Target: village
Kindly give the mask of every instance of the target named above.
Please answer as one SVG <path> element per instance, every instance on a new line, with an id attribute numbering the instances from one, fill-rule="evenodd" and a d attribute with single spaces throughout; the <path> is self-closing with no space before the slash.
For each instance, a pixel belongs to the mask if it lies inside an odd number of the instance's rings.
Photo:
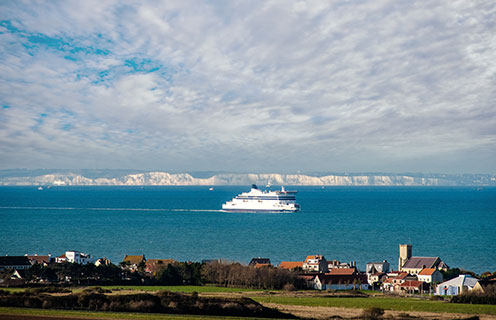
<path id="1" fill-rule="evenodd" d="M 261 271 L 252 275 L 252 277 L 279 277 L 281 283 L 268 285 L 266 279 L 259 287 L 267 289 L 282 288 L 285 281 L 295 289 L 332 290 L 374 290 L 392 294 L 405 295 L 421 295 L 454 296 L 468 292 L 485 292 L 496 284 L 496 273 L 485 273 L 478 277 L 472 272 L 464 272 L 456 268 L 452 269 L 439 257 L 413 256 L 411 244 L 400 244 L 399 248 L 398 269 L 394 270 L 388 261 L 370 262 L 366 264 L 365 270 L 358 270 L 355 261 L 343 262 L 336 260 L 327 260 L 322 254 L 308 255 L 303 261 L 283 261 L 278 265 L 273 265 L 269 258 L 254 257 L 246 267 L 236 263 L 229 263 L 218 260 L 204 260 L 200 263 L 186 262 L 182 263 L 169 259 L 146 259 L 145 255 L 126 255 L 117 267 L 105 258 L 94 259 L 90 254 L 77 251 L 67 251 L 60 256 L 42 255 L 0 256 L 0 286 L 23 286 L 33 284 L 75 284 L 71 275 L 66 273 L 56 277 L 40 272 L 35 276 L 26 276 L 29 270 L 65 265 L 107 267 L 115 273 L 114 277 L 106 279 L 106 284 L 113 283 L 139 282 L 143 283 L 159 275 L 163 278 L 164 269 L 171 284 L 201 284 L 198 279 L 194 280 L 194 276 L 184 277 L 176 276 L 179 280 L 170 275 L 170 268 L 180 265 L 188 267 L 192 265 L 190 273 L 199 277 L 200 272 L 211 274 L 215 265 L 237 265 L 241 268 L 246 268 Z M 210 281 L 218 285 L 228 285 L 255 286 L 256 281 L 246 282 L 230 282 L 219 280 L 216 274 Z M 99 278 L 88 273 L 85 284 L 91 279 L 96 283 Z M 273 270 L 280 273 L 263 273 L 262 270 Z M 76 284 L 82 284 L 80 278 Z"/>

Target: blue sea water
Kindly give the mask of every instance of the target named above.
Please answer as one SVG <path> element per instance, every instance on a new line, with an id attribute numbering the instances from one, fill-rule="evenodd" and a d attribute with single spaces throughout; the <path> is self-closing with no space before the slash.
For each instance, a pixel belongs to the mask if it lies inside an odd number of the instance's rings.
<path id="1" fill-rule="evenodd" d="M 125 254 L 145 254 L 147 258 L 171 258 L 181 261 L 196 261 L 219 258 L 232 261 L 248 262 L 252 257 L 269 257 L 273 263 L 303 260 L 307 255 L 319 253 L 327 258 L 346 262 L 355 260 L 362 271 L 367 262 L 387 260 L 397 269 L 399 244 L 412 243 L 414 256 L 440 256 L 449 266 L 468 269 L 477 272 L 496 271 L 496 188 L 456 187 L 325 187 L 297 187 L 297 198 L 302 208 L 302 212 L 281 214 L 229 213 L 219 211 L 221 204 L 250 187 L 236 186 L 223 186 L 210 191 L 204 187 L 54 187 L 40 191 L 33 187 L 0 187 L 0 255 L 46 254 L 59 255 L 68 250 L 77 250 L 89 253 L 96 257 L 108 257 L 115 263 L 121 262 Z"/>

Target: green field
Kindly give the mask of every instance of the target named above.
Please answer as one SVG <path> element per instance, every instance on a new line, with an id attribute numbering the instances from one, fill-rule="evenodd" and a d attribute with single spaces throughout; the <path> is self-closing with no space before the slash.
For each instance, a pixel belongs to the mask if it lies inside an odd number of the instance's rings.
<path id="1" fill-rule="evenodd" d="M 317 306 L 332 307 L 359 308 L 365 309 L 375 307 L 387 310 L 406 311 L 404 312 L 413 311 L 447 313 L 482 314 L 496 315 L 496 305 L 457 304 L 440 301 L 434 301 L 411 298 L 378 297 L 360 298 L 344 298 L 322 297 L 290 297 L 276 296 L 266 297 L 254 296 L 252 299 L 261 303 L 271 303 L 287 305 Z"/>
<path id="2" fill-rule="evenodd" d="M 256 319 L 260 320 L 262 318 L 251 318 L 231 317 L 211 316 L 189 315 L 176 315 L 164 314 L 142 313 L 107 312 L 97 312 L 65 310 L 54 310 L 22 308 L 16 308 L 0 307 L 0 318 L 4 315 L 22 315 L 41 316 L 64 317 L 78 317 L 84 319 L 136 319 L 169 320 L 199 320 L 203 319 L 208 320 L 244 319 Z"/>
<path id="3" fill-rule="evenodd" d="M 417 298 L 395 297 L 382 296 L 382 294 L 366 292 L 370 296 L 365 298 L 357 297 L 351 298 L 319 296 L 321 293 L 317 291 L 304 291 L 297 293 L 289 293 L 281 291 L 270 290 L 270 295 L 264 294 L 264 290 L 219 287 L 211 286 L 103 286 L 102 288 L 111 290 L 116 294 L 119 290 L 128 291 L 152 291 L 167 290 L 173 292 L 177 292 L 190 293 L 194 292 L 203 293 L 226 293 L 226 297 L 231 293 L 242 293 L 243 295 L 261 303 L 272 303 L 284 305 L 318 306 L 329 307 L 359 308 L 364 309 L 375 307 L 387 310 L 410 312 L 416 311 L 423 312 L 451 313 L 470 314 L 479 314 L 496 315 L 496 305 L 457 304 L 440 301 L 433 301 Z M 168 315 L 153 315 L 154 319 L 189 319 L 224 319 L 221 317 L 208 317 Z M 146 318 L 151 316 L 145 315 L 122 313 L 104 313 L 94 312 L 95 316 L 101 317 L 103 313 L 108 318 L 117 318 L 125 316 L 131 318 Z M 82 291 L 86 287 L 78 287 L 76 288 L 69 288 L 75 292 Z M 68 312 L 70 311 L 50 310 L 40 310 L 44 312 Z M 6 289 L 11 292 L 25 290 L 21 288 L 10 289 Z M 14 308 L 0 308 L 0 313 L 6 310 L 18 310 Z M 18 309 L 24 313 L 29 312 L 34 309 Z M 93 313 L 80 311 L 85 317 Z M 301 298 L 293 294 L 297 295 L 302 294 Z"/>
<path id="4" fill-rule="evenodd" d="M 204 293 L 227 292 L 225 293 L 234 292 L 245 292 L 264 291 L 262 290 L 239 288 L 216 287 L 214 286 L 102 286 L 102 288 L 110 290 L 114 290 L 119 289 L 124 290 L 147 291 L 154 291 L 165 290 L 175 292 L 191 293 L 193 292 Z"/>

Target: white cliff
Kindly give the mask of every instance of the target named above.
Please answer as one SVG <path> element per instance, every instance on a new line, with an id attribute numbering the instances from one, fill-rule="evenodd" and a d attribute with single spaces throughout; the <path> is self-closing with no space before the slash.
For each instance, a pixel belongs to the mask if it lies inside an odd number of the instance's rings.
<path id="1" fill-rule="evenodd" d="M 265 185 L 270 181 L 272 185 L 317 186 L 423 186 L 454 185 L 454 182 L 446 179 L 416 177 L 404 175 L 342 175 L 312 176 L 300 174 L 220 174 L 207 178 L 196 178 L 187 173 L 177 174 L 172 174 L 164 172 L 147 172 L 145 173 L 131 174 L 116 178 L 88 178 L 81 175 L 71 173 L 67 174 L 49 174 L 33 177 L 12 177 L 0 179 L 0 185 L 48 185 L 63 186 L 114 185 L 141 186 L 145 185 L 158 186 L 162 185 L 179 186 L 208 185 L 245 185 L 256 184 Z"/>

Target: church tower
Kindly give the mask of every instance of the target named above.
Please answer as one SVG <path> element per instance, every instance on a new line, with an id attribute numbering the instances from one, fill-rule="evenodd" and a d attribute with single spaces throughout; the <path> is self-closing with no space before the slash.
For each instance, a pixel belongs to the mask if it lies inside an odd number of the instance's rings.
<path id="1" fill-rule="evenodd" d="M 401 271 L 403 266 L 406 262 L 407 260 L 411 258 L 412 254 L 412 245 L 410 244 L 400 244 L 399 249 L 400 247 L 399 256 L 398 270 Z"/>

